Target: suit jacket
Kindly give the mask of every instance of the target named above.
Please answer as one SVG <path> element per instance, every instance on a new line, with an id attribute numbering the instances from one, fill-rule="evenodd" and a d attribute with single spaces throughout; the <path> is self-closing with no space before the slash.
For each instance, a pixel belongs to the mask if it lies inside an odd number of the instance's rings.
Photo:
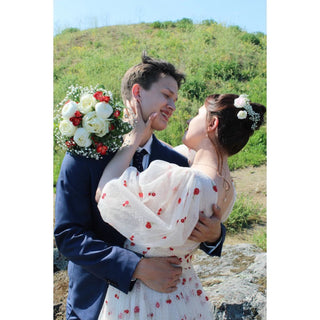
<path id="1" fill-rule="evenodd" d="M 100 312 L 109 283 L 127 294 L 134 284 L 131 280 L 137 264 L 141 260 L 141 255 L 122 248 L 125 238 L 117 231 L 102 220 L 95 201 L 95 194 L 101 176 L 105 167 L 115 154 L 110 154 L 99 160 L 89 159 L 67 153 L 64 158 L 56 188 L 55 221 L 55 229 L 54 233 L 57 246 L 60 251 L 68 260 L 69 290 L 68 295 L 66 316 L 68 320 L 70 313 L 76 318 L 84 320 L 96 320 Z M 189 166 L 186 158 L 159 142 L 154 135 L 149 162 L 158 159 L 174 163 L 183 166 Z M 224 238 L 224 234 L 220 245 L 211 255 L 220 255 Z M 206 251 L 205 246 L 200 247 Z"/>

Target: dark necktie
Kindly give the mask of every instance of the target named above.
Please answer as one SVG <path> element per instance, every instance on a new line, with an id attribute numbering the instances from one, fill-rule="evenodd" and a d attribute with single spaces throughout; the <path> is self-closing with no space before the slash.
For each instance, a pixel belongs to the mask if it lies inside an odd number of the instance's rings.
<path id="1" fill-rule="evenodd" d="M 143 148 L 140 152 L 136 151 L 133 157 L 133 160 L 132 165 L 137 168 L 138 171 L 141 172 L 143 171 L 143 168 L 142 163 L 144 155 L 146 155 L 148 152 L 144 149 Z"/>

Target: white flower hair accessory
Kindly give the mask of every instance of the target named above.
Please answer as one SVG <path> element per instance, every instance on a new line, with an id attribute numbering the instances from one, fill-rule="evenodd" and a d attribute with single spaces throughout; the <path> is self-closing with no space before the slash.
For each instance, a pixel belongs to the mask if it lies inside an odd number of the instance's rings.
<path id="1" fill-rule="evenodd" d="M 258 127 L 258 123 L 260 120 L 260 114 L 256 112 L 255 112 L 250 104 L 250 100 L 248 99 L 248 95 L 244 94 L 243 94 L 234 100 L 234 106 L 237 108 L 242 108 L 246 110 L 240 110 L 237 114 L 238 119 L 242 120 L 247 118 L 247 115 L 249 115 L 249 119 L 253 122 L 251 129 L 254 130 Z"/>
<path id="2" fill-rule="evenodd" d="M 71 85 L 68 90 L 65 98 L 60 102 L 55 110 L 55 136 L 57 145 L 61 150 L 66 150 L 70 153 L 79 155 L 99 160 L 110 151 L 115 151 L 121 146 L 123 139 L 121 138 L 133 128 L 128 122 L 124 122 L 121 118 L 124 107 L 120 102 L 115 101 L 110 91 L 105 90 L 102 86 L 88 87 L 75 86 Z"/>

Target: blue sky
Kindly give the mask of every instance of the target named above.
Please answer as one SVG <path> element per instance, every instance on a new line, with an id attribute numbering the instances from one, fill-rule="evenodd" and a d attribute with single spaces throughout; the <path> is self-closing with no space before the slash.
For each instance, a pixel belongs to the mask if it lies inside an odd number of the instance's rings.
<path id="1" fill-rule="evenodd" d="M 143 22 L 166 21 L 170 20 L 173 21 L 184 18 L 191 18 L 195 24 L 205 19 L 213 19 L 219 23 L 230 25 L 237 25 L 249 32 L 261 32 L 266 33 L 266 0 L 160 0 L 156 1 L 150 0 L 122 0 L 118 1 L 110 0 L 53 0 L 53 7 L 54 25 L 53 27 L 54 35 L 69 27 L 76 27 L 82 30 L 84 29 L 104 26 L 108 25 L 127 24 L 131 24 Z"/>

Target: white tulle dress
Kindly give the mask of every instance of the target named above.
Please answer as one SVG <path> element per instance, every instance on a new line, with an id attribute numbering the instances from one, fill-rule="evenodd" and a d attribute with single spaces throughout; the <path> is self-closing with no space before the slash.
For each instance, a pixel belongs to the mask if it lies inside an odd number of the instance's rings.
<path id="1" fill-rule="evenodd" d="M 164 161 L 156 160 L 151 163 L 148 169 L 139 174 L 135 167 L 129 167 L 120 178 L 110 181 L 104 188 L 98 206 L 103 220 L 111 225 L 127 238 L 125 247 L 129 249 L 142 254 L 146 257 L 163 256 L 177 256 L 181 262 L 183 270 L 177 290 L 172 293 L 158 293 L 137 280 L 132 290 L 126 294 L 110 285 L 98 320 L 112 319 L 169 320 L 212 319 L 211 306 L 192 265 L 192 254 L 200 244 L 188 239 L 198 220 L 198 214 L 202 211 L 208 216 L 212 216 L 212 204 L 217 202 L 217 188 L 213 181 L 207 176 L 190 168 L 181 167 Z M 232 208 L 233 203 L 222 219 L 225 220 Z"/>

